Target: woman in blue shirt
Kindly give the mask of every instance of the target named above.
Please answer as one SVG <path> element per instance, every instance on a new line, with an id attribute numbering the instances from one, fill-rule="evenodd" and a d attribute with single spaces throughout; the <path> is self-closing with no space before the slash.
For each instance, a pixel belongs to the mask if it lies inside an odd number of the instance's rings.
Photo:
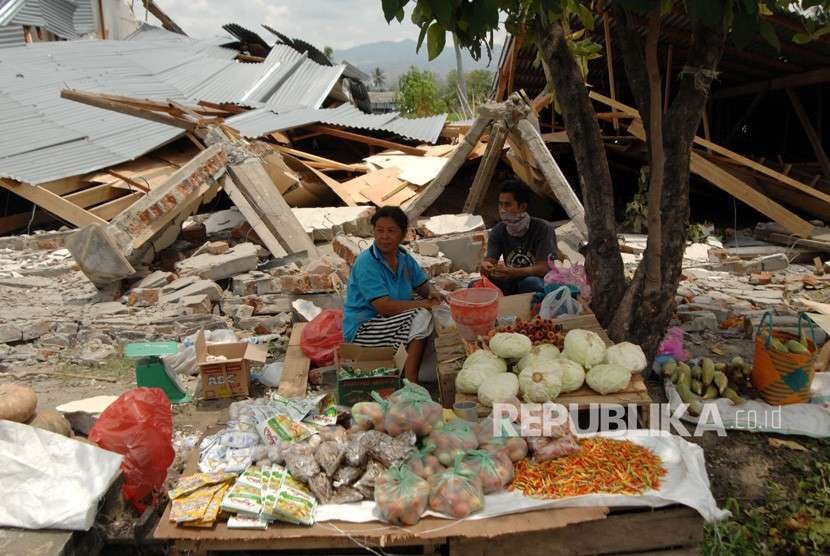
<path id="1" fill-rule="evenodd" d="M 378 209 L 372 218 L 374 241 L 371 247 L 359 255 L 351 269 L 344 311 L 343 333 L 345 341 L 371 347 L 397 347 L 406 343 L 408 353 L 403 376 L 416 383 L 426 340 L 433 331 L 431 308 L 443 302 L 440 293 L 432 287 L 425 272 L 408 252 L 400 246 L 408 228 L 408 217 L 400 208 L 387 206 Z M 413 301 L 413 290 L 423 299 Z"/>

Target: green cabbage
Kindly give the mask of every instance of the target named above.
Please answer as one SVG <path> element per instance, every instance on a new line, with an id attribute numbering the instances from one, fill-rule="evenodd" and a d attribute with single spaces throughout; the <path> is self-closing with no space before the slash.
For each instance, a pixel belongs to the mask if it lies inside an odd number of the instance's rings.
<path id="1" fill-rule="evenodd" d="M 591 331 L 578 329 L 569 331 L 566 335 L 564 342 L 564 355 L 569 359 L 578 363 L 587 369 L 604 361 L 606 349 L 605 343 L 599 335 Z"/>
<path id="2" fill-rule="evenodd" d="M 557 358 L 560 354 L 559 349 L 555 346 L 551 344 L 540 344 L 533 347 L 530 352 L 522 358 L 517 364 L 516 371 L 520 374 L 528 364 L 532 364 L 538 361 L 551 360 Z"/>
<path id="3" fill-rule="evenodd" d="M 478 391 L 478 399 L 482 405 L 490 407 L 496 403 L 503 403 L 515 397 L 518 393 L 519 388 L 518 379 L 516 375 L 512 373 L 499 373 L 499 374 L 488 376 L 481 385 Z"/>
<path id="4" fill-rule="evenodd" d="M 504 359 L 521 359 L 531 351 L 532 345 L 531 339 L 522 334 L 516 333 L 498 333 L 493 336 L 489 343 L 490 349 L 498 356 Z"/>
<path id="5" fill-rule="evenodd" d="M 586 374 L 586 381 L 591 388 L 603 395 L 623 391 L 628 385 L 632 374 L 625 368 L 619 365 L 607 364 L 593 366 Z"/>
<path id="6" fill-rule="evenodd" d="M 606 363 L 622 366 L 633 373 L 643 371 L 647 366 L 647 361 L 644 352 L 640 346 L 629 342 L 622 342 L 607 349 L 606 354 Z"/>

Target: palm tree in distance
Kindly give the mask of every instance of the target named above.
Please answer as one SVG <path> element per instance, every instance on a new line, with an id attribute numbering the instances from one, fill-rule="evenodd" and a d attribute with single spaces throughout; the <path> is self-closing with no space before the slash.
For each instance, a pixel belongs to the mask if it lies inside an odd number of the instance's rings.
<path id="1" fill-rule="evenodd" d="M 379 90 L 383 89 L 386 80 L 386 76 L 384 71 L 379 67 L 377 67 L 373 70 L 371 80 L 374 87 Z"/>

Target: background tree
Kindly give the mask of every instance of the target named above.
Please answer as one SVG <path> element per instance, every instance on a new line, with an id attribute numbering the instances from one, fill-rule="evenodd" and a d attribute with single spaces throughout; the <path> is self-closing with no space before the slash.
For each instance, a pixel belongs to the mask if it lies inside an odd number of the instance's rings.
<path id="1" fill-rule="evenodd" d="M 468 101 L 473 110 L 479 105 L 485 102 L 489 99 L 493 81 L 493 73 L 489 70 L 480 69 L 470 71 L 465 73 Z M 445 102 L 448 110 L 458 112 L 459 110 L 459 102 L 457 94 L 458 73 L 454 70 L 450 70 L 447 74 L 446 79 L 446 84 L 442 93 Z"/>
<path id="2" fill-rule="evenodd" d="M 399 89 L 396 97 L 398 109 L 404 116 L 417 117 L 431 116 L 445 111 L 446 106 L 440 97 L 438 84 L 433 73 L 426 70 L 422 71 L 413 66 L 399 79 Z"/>
<path id="3" fill-rule="evenodd" d="M 378 90 L 382 90 L 386 82 L 386 76 L 384 71 L 380 67 L 376 67 L 372 72 L 371 77 L 371 81 L 374 88 Z"/>
<path id="4" fill-rule="evenodd" d="M 331 61 L 332 61 L 332 57 L 334 52 L 333 48 L 329 46 L 325 46 L 323 50 L 323 54 Z"/>
<path id="5" fill-rule="evenodd" d="M 420 29 L 418 49 L 426 39 L 429 58 L 434 59 L 444 48 L 446 33 L 450 31 L 475 60 L 493 48 L 493 35 L 502 16 L 510 33 L 523 32 L 531 44 L 535 44 L 551 90 L 557 97 L 580 177 L 588 234 L 585 265 L 595 291 L 603 293 L 593 298 L 592 308 L 615 342 L 625 339 L 641 344 L 648 355 L 653 356 L 671 318 L 680 274 L 689 218 L 689 177 L 691 148 L 727 39 L 740 48 L 759 34 L 775 46 L 778 41 L 773 26 L 763 17 L 775 10 L 828 8 L 829 0 L 682 0 L 612 0 L 605 3 L 615 21 L 615 38 L 620 47 L 628 82 L 645 127 L 650 170 L 647 197 L 648 239 L 644 257 L 632 280 L 627 283 L 619 248 L 614 213 L 614 191 L 602 136 L 575 51 L 587 47 L 574 33 L 572 24 L 594 29 L 594 2 L 587 0 L 381 0 L 386 20 L 403 19 L 405 5 L 415 3 L 411 19 Z M 665 115 L 662 110 L 662 85 L 657 50 L 663 18 L 674 10 L 684 10 L 691 21 L 687 54 L 673 101 Z M 806 29 L 803 39 L 823 31 Z M 645 41 L 641 39 L 640 29 L 645 28 Z"/>

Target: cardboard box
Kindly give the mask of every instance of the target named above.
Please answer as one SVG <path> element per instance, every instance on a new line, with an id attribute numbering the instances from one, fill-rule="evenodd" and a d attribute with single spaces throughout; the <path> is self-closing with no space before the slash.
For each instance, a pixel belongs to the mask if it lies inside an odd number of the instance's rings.
<path id="1" fill-rule="evenodd" d="M 372 348 L 349 343 L 340 345 L 337 364 L 339 371 L 346 367 L 368 370 L 376 369 L 381 367 L 398 369 L 394 376 L 386 376 L 359 378 L 337 379 L 337 397 L 339 405 L 350 406 L 358 402 L 371 400 L 371 392 L 376 390 L 382 397 L 386 397 L 401 386 L 401 374 L 405 364 L 407 356 L 406 348 L 402 345 L 396 350 L 388 347 Z"/>
<path id="2" fill-rule="evenodd" d="M 204 336 L 204 332 L 200 330 L 195 343 L 196 355 L 202 381 L 202 399 L 208 399 L 247 396 L 249 392 L 250 374 L 250 366 L 252 362 L 264 363 L 267 358 L 267 346 L 251 344 L 243 342 L 216 344 L 207 344 Z M 227 359 L 217 361 L 208 361 L 208 356 L 223 356 Z"/>

